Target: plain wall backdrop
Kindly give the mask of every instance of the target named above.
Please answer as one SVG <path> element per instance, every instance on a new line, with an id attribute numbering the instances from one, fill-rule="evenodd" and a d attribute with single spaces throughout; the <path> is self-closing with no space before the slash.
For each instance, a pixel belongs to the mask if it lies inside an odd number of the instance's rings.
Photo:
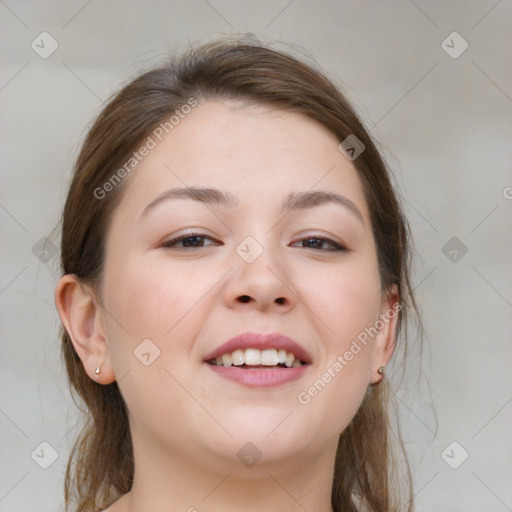
<path id="1" fill-rule="evenodd" d="M 57 226 L 75 156 L 89 122 L 119 85 L 141 70 L 161 62 L 167 52 L 194 40 L 248 31 L 262 38 L 286 42 L 304 48 L 317 65 L 342 86 L 383 150 L 398 183 L 415 238 L 417 254 L 414 280 L 428 335 L 419 384 L 419 365 L 413 360 L 398 399 L 413 471 L 418 512 L 463 511 L 498 512 L 512 510 L 512 268 L 512 4 L 510 0 L 453 1 L 401 0 L 375 1 L 237 0 L 145 1 L 55 0 L 46 2 L 4 0 L 0 2 L 1 29 L 0 120 L 2 158 L 0 206 L 2 264 L 0 275 L 1 327 L 0 418 L 0 512 L 56 512 L 63 509 L 63 473 L 78 418 L 69 394 L 60 355 L 59 322 L 52 296 L 59 273 Z"/>

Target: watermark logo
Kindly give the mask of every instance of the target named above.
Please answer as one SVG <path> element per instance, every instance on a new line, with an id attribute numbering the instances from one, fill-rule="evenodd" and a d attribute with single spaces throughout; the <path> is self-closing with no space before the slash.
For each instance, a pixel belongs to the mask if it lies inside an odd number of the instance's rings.
<path id="1" fill-rule="evenodd" d="M 263 252 L 263 248 L 252 236 L 248 236 L 237 246 L 236 251 L 239 256 L 248 264 L 253 263 Z"/>
<path id="2" fill-rule="evenodd" d="M 33 40 L 31 44 L 31 48 L 43 59 L 48 59 L 58 48 L 58 43 L 47 31 L 43 31 Z"/>
<path id="3" fill-rule="evenodd" d="M 237 453 L 237 457 L 240 461 L 244 465 L 249 468 L 253 467 L 262 457 L 262 453 L 257 447 L 257 446 L 250 442 L 247 442 Z"/>
<path id="4" fill-rule="evenodd" d="M 39 465 L 43 469 L 47 469 L 58 459 L 59 455 L 57 451 L 53 447 L 49 442 L 43 441 L 32 451 L 31 456 L 35 463 Z"/>
<path id="5" fill-rule="evenodd" d="M 468 42 L 461 36 L 458 32 L 454 31 L 447 36 L 441 43 L 441 48 L 453 59 L 457 59 L 466 51 L 469 46 Z"/>
<path id="6" fill-rule="evenodd" d="M 32 253 L 43 263 L 47 263 L 57 254 L 58 250 L 56 246 L 47 237 L 42 237 L 32 248 Z"/>
<path id="7" fill-rule="evenodd" d="M 354 161 L 357 157 L 361 155 L 365 149 L 364 143 L 354 134 L 350 134 L 339 144 L 338 148 L 341 153 L 350 161 Z"/>
<path id="8" fill-rule="evenodd" d="M 454 236 L 442 247 L 442 251 L 445 256 L 453 263 L 458 263 L 465 255 L 468 251 L 468 247 L 458 238 Z"/>
<path id="9" fill-rule="evenodd" d="M 453 469 L 457 469 L 469 458 L 469 454 L 457 441 L 453 441 L 443 450 L 441 454 L 441 458 Z"/>
<path id="10" fill-rule="evenodd" d="M 153 341 L 149 339 L 145 339 L 135 348 L 134 353 L 135 357 L 145 366 L 149 366 L 159 357 L 161 352 L 159 348 Z"/>

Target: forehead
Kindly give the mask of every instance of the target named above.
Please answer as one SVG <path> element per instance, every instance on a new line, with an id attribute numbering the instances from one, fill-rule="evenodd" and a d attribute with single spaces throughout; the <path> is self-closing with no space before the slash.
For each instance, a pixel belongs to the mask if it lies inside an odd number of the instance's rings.
<path id="1" fill-rule="evenodd" d="M 280 110 L 235 100 L 202 102 L 158 140 L 152 133 L 155 145 L 141 161 L 133 172 L 119 208 L 129 208 L 141 211 L 155 196 L 167 188 L 197 185 L 219 188 L 229 191 L 243 202 L 261 203 L 280 199 L 292 191 L 300 191 L 322 189 L 349 195 L 367 217 L 365 201 L 358 173 L 352 163 L 344 157 L 338 149 L 339 142 L 333 133 L 316 121 L 300 113 Z"/>

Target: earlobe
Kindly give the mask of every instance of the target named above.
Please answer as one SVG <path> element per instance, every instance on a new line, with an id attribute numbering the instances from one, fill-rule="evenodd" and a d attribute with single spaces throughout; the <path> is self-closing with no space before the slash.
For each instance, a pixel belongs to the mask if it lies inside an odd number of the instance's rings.
<path id="1" fill-rule="evenodd" d="M 55 292 L 55 304 L 61 320 L 73 344 L 74 348 L 81 360 L 86 372 L 92 380 L 102 384 L 110 384 L 115 378 L 110 359 L 107 341 L 107 335 L 103 319 L 102 309 L 95 297 L 93 290 L 88 286 L 80 282 L 76 275 L 68 274 L 59 279 Z"/>
<path id="2" fill-rule="evenodd" d="M 376 323 L 379 327 L 379 331 L 374 340 L 374 349 L 370 380 L 373 385 L 379 382 L 385 377 L 385 368 L 391 359 L 394 352 L 396 341 L 396 327 L 401 308 L 397 285 L 393 284 L 387 293 L 383 296 L 379 318 Z"/>

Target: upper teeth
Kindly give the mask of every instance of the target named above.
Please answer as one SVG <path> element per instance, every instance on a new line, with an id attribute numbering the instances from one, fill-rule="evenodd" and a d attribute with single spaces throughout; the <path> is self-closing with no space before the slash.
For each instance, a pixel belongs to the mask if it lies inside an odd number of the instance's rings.
<path id="1" fill-rule="evenodd" d="M 228 367 L 233 365 L 235 366 L 248 365 L 253 366 L 257 365 L 270 366 L 274 366 L 279 363 L 284 364 L 288 367 L 296 367 L 301 366 L 301 361 L 296 358 L 294 354 L 283 349 L 266 349 L 262 350 L 251 348 L 243 350 L 238 349 L 230 353 L 225 354 L 215 359 L 216 365 Z"/>

